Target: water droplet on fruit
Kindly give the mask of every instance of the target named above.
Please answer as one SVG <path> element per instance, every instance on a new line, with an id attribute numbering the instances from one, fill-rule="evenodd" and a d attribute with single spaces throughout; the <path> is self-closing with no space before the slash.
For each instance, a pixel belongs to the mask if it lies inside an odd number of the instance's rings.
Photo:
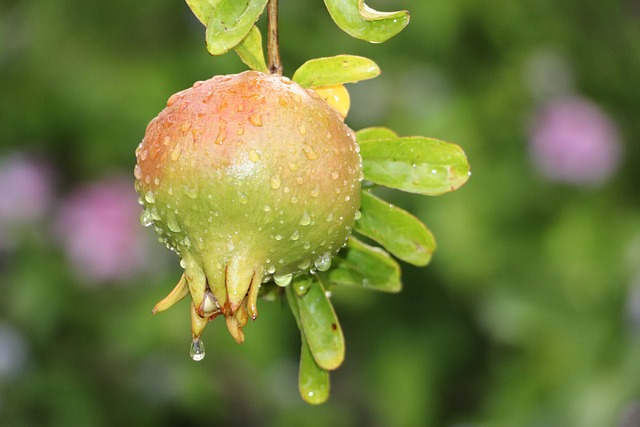
<path id="1" fill-rule="evenodd" d="M 275 240 L 279 241 L 282 240 L 282 235 L 278 234 L 274 236 Z"/>
<path id="2" fill-rule="evenodd" d="M 185 259 L 183 259 L 185 258 L 181 259 L 179 263 L 181 267 L 181 268 L 185 269 L 187 267 L 187 263 Z"/>
<path id="3" fill-rule="evenodd" d="M 183 186 L 185 194 L 190 197 L 190 198 L 195 199 L 198 197 L 198 190 L 197 186 L 191 187 L 190 187 L 186 185 L 184 186 Z"/>
<path id="4" fill-rule="evenodd" d="M 300 237 L 300 232 L 298 230 L 294 230 L 290 237 L 291 240 L 295 241 L 299 239 Z"/>
<path id="5" fill-rule="evenodd" d="M 356 211 L 354 218 L 356 221 L 360 219 L 362 215 L 360 210 Z"/>
<path id="6" fill-rule="evenodd" d="M 220 145 L 224 143 L 227 137 L 226 124 L 225 122 L 221 120 L 220 128 L 215 140 L 215 144 Z"/>
<path id="7" fill-rule="evenodd" d="M 177 99 L 181 98 L 181 93 L 174 93 L 167 101 L 167 107 L 169 107 L 174 104 L 174 103 Z"/>
<path id="8" fill-rule="evenodd" d="M 294 162 L 290 162 L 288 165 L 289 169 L 292 171 L 294 171 L 298 169 L 298 164 Z"/>
<path id="9" fill-rule="evenodd" d="M 274 276 L 274 281 L 277 285 L 281 287 L 285 287 L 289 285 L 291 283 L 293 276 L 293 274 L 289 274 L 278 276 Z"/>
<path id="10" fill-rule="evenodd" d="M 244 134 L 244 129 L 243 127 L 239 127 L 236 132 L 237 135 L 239 136 Z"/>
<path id="11" fill-rule="evenodd" d="M 140 216 L 140 221 L 143 226 L 147 227 L 152 225 L 153 224 L 153 220 L 150 212 L 148 209 L 144 209 Z"/>
<path id="12" fill-rule="evenodd" d="M 331 252 L 327 252 L 323 254 L 314 262 L 314 264 L 317 270 L 323 272 L 328 270 L 331 266 Z"/>
<path id="13" fill-rule="evenodd" d="M 326 219 L 327 222 L 331 222 L 334 218 L 334 217 L 333 213 L 329 213 Z"/>
<path id="14" fill-rule="evenodd" d="M 266 213 L 267 212 L 271 211 L 271 207 L 269 205 L 265 205 L 263 209 Z"/>
<path id="15" fill-rule="evenodd" d="M 252 115 L 249 118 L 249 122 L 253 125 L 259 127 L 260 127 L 263 125 L 261 115 L 257 113 Z"/>
<path id="16" fill-rule="evenodd" d="M 189 120 L 188 122 L 183 123 L 181 126 L 181 130 L 184 134 L 185 133 L 191 128 L 192 124 Z"/>
<path id="17" fill-rule="evenodd" d="M 248 157 L 251 162 L 255 163 L 260 160 L 260 155 L 254 150 L 253 149 L 249 151 Z"/>
<path id="18" fill-rule="evenodd" d="M 331 173 L 331 177 L 334 181 L 335 180 L 339 178 L 339 174 L 338 171 L 332 171 Z"/>
<path id="19" fill-rule="evenodd" d="M 270 274 L 274 274 L 276 270 L 275 266 L 272 265 L 267 268 L 267 273 Z"/>
<path id="20" fill-rule="evenodd" d="M 306 129 L 305 125 L 301 124 L 298 128 L 298 130 L 301 135 L 305 135 L 307 133 L 307 129 Z"/>
<path id="21" fill-rule="evenodd" d="M 314 160 L 318 158 L 319 156 L 316 151 L 312 147 L 307 145 L 303 145 L 302 149 L 306 157 L 310 160 Z"/>
<path id="22" fill-rule="evenodd" d="M 170 215 L 167 221 L 167 225 L 170 231 L 177 233 L 181 232 L 182 230 L 176 219 L 173 215 Z"/>
<path id="23" fill-rule="evenodd" d="M 298 268 L 302 270 L 306 270 L 310 267 L 311 263 L 309 259 L 307 259 L 298 264 Z"/>
<path id="24" fill-rule="evenodd" d="M 192 341 L 190 348 L 190 357 L 195 361 L 200 361 L 204 359 L 205 355 L 205 348 L 203 342 L 198 338 L 197 338 Z"/>
<path id="25" fill-rule="evenodd" d="M 239 200 L 241 204 L 246 204 L 248 201 L 248 197 L 243 193 L 239 192 L 238 195 Z"/>
<path id="26" fill-rule="evenodd" d="M 139 165 L 137 163 L 134 168 L 134 175 L 136 179 L 140 180 L 142 177 L 142 171 Z"/>
<path id="27" fill-rule="evenodd" d="M 145 196 L 144 196 L 147 203 L 151 203 L 151 204 L 155 203 L 155 196 L 153 192 L 149 191 L 145 193 Z"/>
<path id="28" fill-rule="evenodd" d="M 243 104 L 239 104 L 237 107 L 237 111 L 239 112 L 243 112 L 245 108 Z"/>
<path id="29" fill-rule="evenodd" d="M 270 179 L 270 184 L 271 188 L 276 189 L 277 189 L 280 187 L 281 183 L 281 179 L 279 175 L 272 175 Z"/>
<path id="30" fill-rule="evenodd" d="M 305 211 L 303 214 L 303 215 L 299 222 L 300 225 L 305 226 L 309 225 L 311 222 L 311 218 L 309 214 Z"/>
<path id="31" fill-rule="evenodd" d="M 170 155 L 170 156 L 173 161 L 177 161 L 181 155 L 182 150 L 180 145 L 176 145 L 172 151 Z"/>
<path id="32" fill-rule="evenodd" d="M 317 197 L 319 194 L 319 188 L 320 187 L 316 186 L 311 190 L 311 196 L 313 197 Z"/>

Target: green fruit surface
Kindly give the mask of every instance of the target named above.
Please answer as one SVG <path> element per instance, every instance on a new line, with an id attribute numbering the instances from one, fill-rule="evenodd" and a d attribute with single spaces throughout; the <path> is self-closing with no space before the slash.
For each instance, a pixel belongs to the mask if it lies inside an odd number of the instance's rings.
<path id="1" fill-rule="evenodd" d="M 221 306 L 228 300 L 236 307 L 244 297 L 252 280 L 266 280 L 312 270 L 341 248 L 351 232 L 360 203 L 361 160 L 353 132 L 345 125 L 341 116 L 311 90 L 305 89 L 283 77 L 248 71 L 240 74 L 214 77 L 172 96 L 163 111 L 148 125 L 145 136 L 137 150 L 136 185 L 144 205 L 141 221 L 153 226 L 163 242 L 181 256 L 192 294 L 204 279 Z"/>

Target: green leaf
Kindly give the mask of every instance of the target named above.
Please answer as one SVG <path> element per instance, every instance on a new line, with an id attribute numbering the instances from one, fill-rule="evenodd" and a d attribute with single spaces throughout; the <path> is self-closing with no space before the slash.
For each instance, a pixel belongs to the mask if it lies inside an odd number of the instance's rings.
<path id="1" fill-rule="evenodd" d="M 336 56 L 313 59 L 306 62 L 299 68 L 295 72 L 291 80 L 306 88 L 310 88 L 347 83 L 354 83 L 363 80 L 374 78 L 380 74 L 380 70 L 375 62 L 367 58 L 351 55 L 338 55 Z"/>
<path id="2" fill-rule="evenodd" d="M 330 389 L 329 372 L 318 365 L 313 357 L 307 342 L 303 337 L 301 348 L 301 353 L 298 384 L 301 397 L 307 402 L 311 404 L 319 404 L 323 403 L 328 399 Z"/>
<path id="3" fill-rule="evenodd" d="M 187 5 L 188 5 L 198 20 L 205 25 L 206 25 L 212 13 L 214 8 L 214 4 L 219 2 L 219 0 L 186 0 Z"/>
<path id="4" fill-rule="evenodd" d="M 329 396 L 330 384 L 328 371 L 318 366 L 310 351 L 300 318 L 300 312 L 297 295 L 294 290 L 296 286 L 287 286 L 286 291 L 287 299 L 301 334 L 301 350 L 298 385 L 300 394 L 303 399 L 309 403 L 314 404 L 320 404 L 326 401 Z M 301 280 L 306 284 L 309 279 L 306 278 Z M 297 278 L 292 285 L 296 285 Z"/>
<path id="5" fill-rule="evenodd" d="M 469 173 L 469 165 L 463 150 L 457 145 L 426 137 L 399 137 L 393 138 L 363 141 L 359 145 L 363 163 L 363 170 L 366 180 L 389 187 L 409 192 L 428 195 L 437 195 L 455 190 L 468 181 Z"/>
<path id="6" fill-rule="evenodd" d="M 432 254 L 436 247 L 435 239 L 427 227 L 414 216 L 402 209 L 392 205 L 380 199 L 368 192 L 362 191 L 361 196 L 361 216 L 355 225 L 355 231 L 378 242 L 399 259 L 418 266 L 425 266 L 430 260 Z"/>
<path id="7" fill-rule="evenodd" d="M 381 12 L 374 10 L 366 5 L 363 0 L 325 0 L 325 4 L 334 22 L 345 32 L 353 37 L 375 43 L 380 43 L 385 41 L 394 36 L 404 29 L 409 22 L 409 11 Z"/>
<path id="8" fill-rule="evenodd" d="M 385 292 L 399 292 L 402 287 L 400 276 L 400 268 L 398 264 L 387 252 L 380 248 L 369 246 L 351 235 L 349 239 L 347 248 L 344 258 L 336 258 L 336 266 L 326 273 L 330 281 L 334 284 L 355 286 Z"/>
<path id="9" fill-rule="evenodd" d="M 345 348 L 343 333 L 332 305 L 326 294 L 325 290 L 319 280 L 318 276 L 315 276 L 304 296 L 299 297 L 292 290 L 298 304 L 300 321 L 313 358 L 320 368 L 330 370 L 338 368 L 344 360 Z"/>
<path id="10" fill-rule="evenodd" d="M 268 73 L 268 68 L 265 61 L 260 30 L 254 25 L 253 25 L 247 35 L 242 41 L 242 42 L 235 47 L 235 51 L 243 62 L 252 69 L 258 71 L 265 73 Z"/>
<path id="11" fill-rule="evenodd" d="M 384 127 L 367 127 L 369 128 L 364 128 L 356 132 L 356 138 L 358 143 L 371 140 L 380 139 L 396 138 L 397 134 L 392 130 L 388 128 Z"/>
<path id="12" fill-rule="evenodd" d="M 268 1 L 269 0 L 215 0 L 213 3 L 213 10 L 207 21 L 206 27 L 206 40 L 208 52 L 214 55 L 220 55 L 225 53 L 236 46 L 243 41 L 263 11 Z"/>

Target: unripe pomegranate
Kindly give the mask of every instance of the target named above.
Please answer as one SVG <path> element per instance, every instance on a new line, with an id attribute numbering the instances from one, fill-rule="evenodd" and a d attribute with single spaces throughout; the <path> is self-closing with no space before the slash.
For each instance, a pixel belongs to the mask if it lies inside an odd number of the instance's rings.
<path id="1" fill-rule="evenodd" d="M 168 100 L 166 108 L 149 123 L 144 138 L 136 152 L 137 162 L 135 169 L 136 186 L 143 202 L 142 222 L 153 227 L 165 244 L 180 256 L 185 273 L 175 290 L 160 304 L 163 310 L 188 293 L 192 296 L 192 331 L 195 338 L 199 337 L 206 323 L 220 314 L 225 316 L 229 331 L 239 343 L 243 340 L 242 328 L 248 319 L 257 317 L 256 301 L 261 284 L 273 278 L 278 285 L 286 286 L 294 275 L 328 268 L 331 257 L 344 245 L 354 223 L 360 203 L 361 160 L 353 132 L 344 124 L 342 116 L 314 92 L 280 76 L 248 71 L 237 75 L 218 76 L 175 94 Z"/>

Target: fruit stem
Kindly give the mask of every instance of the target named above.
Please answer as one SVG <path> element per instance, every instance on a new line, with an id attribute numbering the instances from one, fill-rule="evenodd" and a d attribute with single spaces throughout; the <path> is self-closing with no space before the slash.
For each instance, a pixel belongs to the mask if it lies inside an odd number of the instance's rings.
<path id="1" fill-rule="evenodd" d="M 278 32 L 278 0 L 269 0 L 267 7 L 268 16 L 267 17 L 268 20 L 267 25 L 268 37 L 267 44 L 268 66 L 270 73 L 273 74 L 282 75 L 283 71 L 283 67 L 281 61 L 279 49 Z"/>

